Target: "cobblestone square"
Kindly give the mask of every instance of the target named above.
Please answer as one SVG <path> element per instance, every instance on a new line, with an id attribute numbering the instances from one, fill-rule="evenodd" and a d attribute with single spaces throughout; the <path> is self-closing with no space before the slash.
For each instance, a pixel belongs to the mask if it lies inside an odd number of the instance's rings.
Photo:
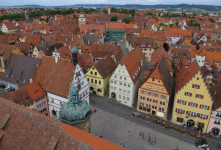
<path id="1" fill-rule="evenodd" d="M 179 150 L 196 150 L 197 148 L 195 145 L 184 142 L 175 138 L 159 132 L 151 129 L 146 126 L 143 126 L 135 123 L 105 111 L 97 108 L 97 112 L 92 115 L 91 119 L 92 127 L 92 131 L 97 134 L 102 136 L 108 140 L 117 144 L 121 142 L 126 145 L 126 148 L 133 150 L 174 150 L 175 146 L 179 146 Z M 147 140 L 149 140 L 148 133 L 150 133 L 151 140 L 153 141 L 155 137 L 157 142 L 152 144 Z M 144 140 L 143 137 L 139 135 L 140 132 L 144 132 Z M 179 134 L 181 133 L 176 133 Z"/>

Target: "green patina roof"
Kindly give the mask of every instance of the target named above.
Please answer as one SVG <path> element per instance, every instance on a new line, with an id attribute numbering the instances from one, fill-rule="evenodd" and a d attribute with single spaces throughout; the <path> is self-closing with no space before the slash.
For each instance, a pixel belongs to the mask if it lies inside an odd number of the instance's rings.
<path id="1" fill-rule="evenodd" d="M 92 113 L 92 111 L 89 105 L 86 101 L 81 101 L 79 98 L 79 89 L 76 87 L 72 86 L 69 90 L 69 94 L 70 96 L 69 101 L 61 106 L 60 111 L 60 120 L 64 122 L 69 124 L 73 124 L 87 120 L 87 119 Z M 57 120 L 59 120 L 58 118 Z"/>
<path id="2" fill-rule="evenodd" d="M 78 50 L 75 46 L 74 44 L 74 46 L 71 50 L 72 53 L 77 53 L 78 51 Z"/>

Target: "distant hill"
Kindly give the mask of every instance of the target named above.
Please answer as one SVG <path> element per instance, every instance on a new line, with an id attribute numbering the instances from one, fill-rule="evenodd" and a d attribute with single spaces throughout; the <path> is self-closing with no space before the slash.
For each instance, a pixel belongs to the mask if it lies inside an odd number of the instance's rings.
<path id="1" fill-rule="evenodd" d="M 113 4 L 110 6 L 117 8 L 137 9 L 163 9 L 164 11 L 177 12 L 185 11 L 185 12 L 189 11 L 190 12 L 220 12 L 221 14 L 221 6 L 207 5 L 191 5 L 187 4 L 169 5 L 160 4 L 156 5 L 145 5 L 133 4 L 119 5 Z M 13 6 L 16 7 L 92 7 L 101 8 L 105 8 L 109 5 L 107 4 L 79 4 L 73 5 L 55 6 L 44 6 L 36 5 L 32 4 L 34 5 L 27 5 Z"/>

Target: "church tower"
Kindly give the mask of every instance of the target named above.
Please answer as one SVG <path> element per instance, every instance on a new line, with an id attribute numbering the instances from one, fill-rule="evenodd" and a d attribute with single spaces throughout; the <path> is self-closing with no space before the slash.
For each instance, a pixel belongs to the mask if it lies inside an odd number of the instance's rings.
<path id="1" fill-rule="evenodd" d="M 86 19 L 85 15 L 83 11 L 82 10 L 79 14 L 78 22 L 79 26 L 80 29 L 81 24 L 86 24 Z"/>
<path id="2" fill-rule="evenodd" d="M 78 128 L 89 133 L 91 133 L 91 125 L 90 116 L 92 115 L 92 111 L 88 103 L 85 101 L 80 100 L 79 95 L 79 90 L 77 87 L 73 86 L 69 88 L 69 97 L 70 97 L 68 102 L 63 104 L 60 109 L 60 113 L 59 117 L 54 118 L 56 119 L 63 122 Z"/>
<path id="3" fill-rule="evenodd" d="M 71 50 L 72 54 L 73 65 L 74 63 L 74 65 L 78 64 L 78 60 L 77 56 L 78 50 L 75 46 L 75 43 L 74 46 Z"/>
<path id="4" fill-rule="evenodd" d="M 108 14 L 111 14 L 111 5 L 109 3 L 108 8 Z"/>
<path id="5" fill-rule="evenodd" d="M 25 16 L 27 22 L 29 20 L 29 16 L 25 11 Z"/>

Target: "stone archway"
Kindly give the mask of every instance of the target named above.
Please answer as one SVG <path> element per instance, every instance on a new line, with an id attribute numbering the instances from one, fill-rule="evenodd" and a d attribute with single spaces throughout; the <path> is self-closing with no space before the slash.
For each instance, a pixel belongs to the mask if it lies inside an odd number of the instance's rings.
<path id="1" fill-rule="evenodd" d="M 52 115 L 56 116 L 57 114 L 55 110 L 53 108 L 52 113 Z"/>
<path id="2" fill-rule="evenodd" d="M 191 119 L 187 120 L 187 125 L 186 123 L 187 127 L 194 127 L 195 125 L 195 121 Z"/>
<path id="3" fill-rule="evenodd" d="M 116 94 L 113 92 L 112 91 L 111 96 L 112 98 L 116 98 Z"/>

